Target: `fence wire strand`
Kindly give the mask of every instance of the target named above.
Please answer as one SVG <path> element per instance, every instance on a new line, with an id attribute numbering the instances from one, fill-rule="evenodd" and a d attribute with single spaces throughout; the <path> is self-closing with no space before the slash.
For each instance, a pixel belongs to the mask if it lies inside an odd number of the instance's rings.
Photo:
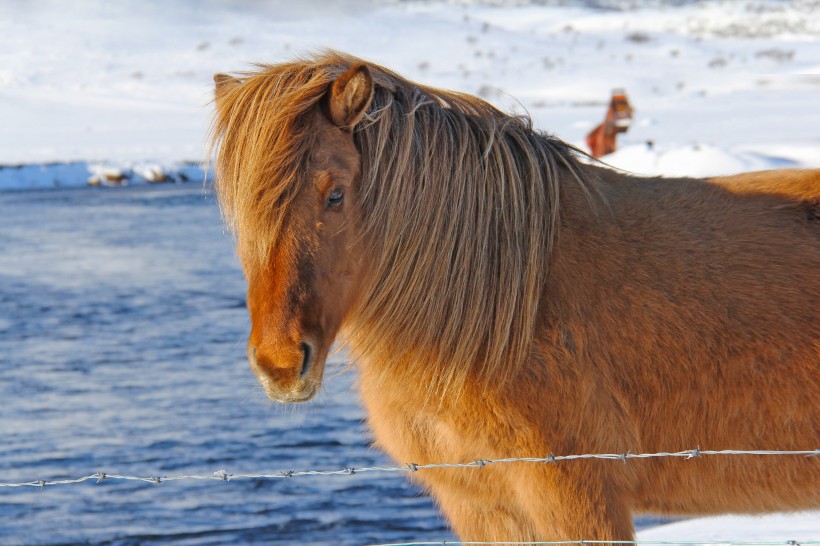
<path id="1" fill-rule="evenodd" d="M 352 467 L 335 470 L 295 470 L 253 474 L 243 473 L 229 473 L 224 470 L 219 470 L 210 474 L 194 475 L 148 476 L 135 476 L 98 472 L 77 478 L 45 480 L 39 479 L 27 482 L 7 483 L 0 483 L 0 487 L 39 487 L 75 484 L 93 480 L 98 483 L 111 480 L 124 480 L 139 481 L 157 484 L 173 481 L 192 480 L 206 480 L 229 481 L 244 479 L 273 479 L 312 476 L 325 476 L 350 475 L 375 472 L 390 473 L 410 473 L 435 468 L 482 468 L 487 465 L 496 464 L 519 463 L 555 464 L 565 461 L 588 460 L 592 459 L 621 461 L 625 463 L 630 460 L 656 458 L 680 458 L 688 460 L 706 456 L 799 456 L 816 457 L 820 456 L 820 449 L 789 451 L 765 450 L 702 450 L 698 448 L 676 452 L 604 454 L 554 455 L 550 453 L 543 457 L 480 459 L 464 463 L 452 463 L 408 464 L 396 467 Z M 573 541 L 552 543 L 518 543 L 521 544 L 597 544 L 593 541 Z M 450 542 L 446 544 L 494 544 L 492 543 L 469 543 Z M 445 544 L 440 542 L 407 544 Z M 500 544 L 513 544 L 506 542 Z"/>

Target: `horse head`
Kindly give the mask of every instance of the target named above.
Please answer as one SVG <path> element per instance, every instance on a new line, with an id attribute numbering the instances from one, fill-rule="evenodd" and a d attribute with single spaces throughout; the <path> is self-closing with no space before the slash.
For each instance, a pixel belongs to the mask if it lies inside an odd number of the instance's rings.
<path id="1" fill-rule="evenodd" d="M 294 162 L 286 188 L 271 192 L 271 188 L 245 189 L 246 197 L 233 196 L 235 211 L 245 210 L 245 217 L 238 211 L 233 219 L 238 240 L 238 251 L 248 283 L 247 303 L 252 324 L 247 349 L 250 366 L 271 399 L 278 402 L 303 402 L 312 398 L 320 388 L 328 352 L 356 296 L 361 259 L 356 227 L 359 223 L 357 192 L 361 182 L 361 157 L 354 144 L 353 129 L 361 120 L 373 97 L 373 79 L 365 64 L 352 67 L 328 84 L 320 99 L 287 123 L 294 133 L 260 136 L 258 128 L 250 128 L 245 135 L 229 142 L 225 132 L 218 161 L 218 176 L 244 178 L 243 184 L 276 185 L 284 181 L 264 178 L 282 176 L 282 170 L 270 169 L 259 180 L 249 175 L 248 171 L 266 171 L 265 167 L 244 165 L 256 140 L 269 141 L 268 149 L 259 152 L 273 158 L 264 161 Z M 224 75 L 216 75 L 216 107 L 225 124 L 238 117 L 247 95 L 242 88 L 247 82 Z M 276 227 L 274 239 L 259 241 L 259 224 L 271 220 Z M 261 201 L 272 193 L 279 195 L 275 201 L 247 212 L 249 201 Z M 303 139 L 303 153 L 294 153 L 293 142 L 283 144 L 282 139 Z M 253 108 L 278 108 L 276 103 L 257 105 Z M 225 180 L 222 184 L 238 184 L 235 180 Z M 231 164 L 231 156 L 242 158 Z"/>

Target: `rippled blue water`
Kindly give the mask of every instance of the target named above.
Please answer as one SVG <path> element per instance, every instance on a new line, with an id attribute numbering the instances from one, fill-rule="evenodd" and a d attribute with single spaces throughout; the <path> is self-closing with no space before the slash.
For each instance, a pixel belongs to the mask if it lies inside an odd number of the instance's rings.
<path id="1" fill-rule="evenodd" d="M 208 474 L 220 468 L 236 474 L 391 464 L 381 453 L 371 450 L 351 372 L 333 362 L 318 402 L 293 408 L 269 404 L 243 359 L 248 326 L 244 281 L 214 201 L 195 185 L 109 189 L 73 189 L 0 193 L 0 483 L 78 477 L 99 471 L 137 475 Z M 266 480 L 168 482 L 159 485 L 120 481 L 19 489 L 0 488 L 0 544 L 242 544 L 246 543 L 351 544 L 454 539 L 431 502 L 400 475 L 364 475 Z"/>
<path id="2" fill-rule="evenodd" d="M 0 193 L 0 482 L 77 477 L 99 471 L 137 475 L 206 474 L 221 469 L 236 473 L 307 469 L 329 469 L 389 463 L 381 453 L 371 450 L 351 372 L 330 372 L 324 393 L 314 405 L 284 408 L 267 402 L 243 359 L 248 324 L 244 282 L 214 202 L 196 185 L 95 190 L 87 189 Z M 313 544 L 356 544 L 451 536 L 431 502 L 399 476 L 370 475 L 331 478 L 311 477 L 287 480 L 171 482 L 158 485 L 116 481 L 34 489 L 0 489 L 0 544 L 110 543 L 119 545 L 156 543 L 207 544 L 270 542 Z"/>

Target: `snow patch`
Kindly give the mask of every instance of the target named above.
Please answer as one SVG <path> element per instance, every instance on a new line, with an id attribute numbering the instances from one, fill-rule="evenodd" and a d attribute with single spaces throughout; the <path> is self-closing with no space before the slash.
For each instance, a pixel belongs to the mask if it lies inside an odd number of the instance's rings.
<path id="1" fill-rule="evenodd" d="M 637 541 L 660 541 L 673 544 L 677 541 L 694 541 L 706 545 L 719 541 L 731 541 L 735 543 L 769 541 L 786 543 L 790 541 L 801 543 L 819 540 L 818 530 L 820 526 L 820 511 L 803 512 L 784 514 L 780 513 L 756 516 L 734 515 L 692 519 L 670 523 L 637 532 Z"/>
<path id="2" fill-rule="evenodd" d="M 142 163 L 128 164 L 75 162 L 27 165 L 0 165 L 0 190 L 46 189 L 51 188 L 92 186 L 123 186 L 131 184 L 164 183 L 206 182 L 206 170 L 198 164 L 189 162 L 164 164 L 156 163 Z"/>
<path id="3" fill-rule="evenodd" d="M 749 150 L 743 151 L 734 151 L 706 144 L 693 144 L 681 147 L 659 148 L 649 144 L 627 146 L 601 158 L 607 164 L 622 170 L 644 176 L 695 177 L 706 177 L 736 174 L 744 172 L 794 167 L 801 166 L 800 161 L 786 157 L 766 154 Z"/>

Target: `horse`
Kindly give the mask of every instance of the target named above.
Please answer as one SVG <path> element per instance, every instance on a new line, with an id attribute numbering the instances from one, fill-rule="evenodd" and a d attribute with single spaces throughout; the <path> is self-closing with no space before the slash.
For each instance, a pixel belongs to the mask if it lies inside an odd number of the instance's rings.
<path id="1" fill-rule="evenodd" d="M 616 151 L 618 134 L 628 131 L 633 114 L 633 110 L 627 99 L 625 92 L 621 89 L 614 89 L 612 95 L 604 121 L 588 133 L 585 140 L 593 158 L 598 158 Z"/>
<path id="2" fill-rule="evenodd" d="M 384 67 L 336 51 L 326 52 L 233 75 L 216 74 L 212 143 L 216 174 L 215 190 L 248 282 L 247 305 L 252 323 L 246 351 L 250 366 L 272 401 L 303 403 L 319 392 L 330 345 L 347 347 L 376 445 L 398 462 L 421 464 L 557 454 L 670 452 L 694 448 L 812 450 L 820 444 L 820 221 L 820 170 L 782 170 L 706 179 L 637 178 L 596 163 L 569 144 L 534 128 L 529 117 L 505 114 L 477 97 L 416 84 Z M 634 540 L 633 513 L 686 515 L 800 510 L 820 507 L 820 462 L 817 457 L 746 457 L 612 461 L 580 460 L 569 463 L 488 465 L 480 470 L 435 467 L 411 474 L 433 497 L 462 541 Z"/>

